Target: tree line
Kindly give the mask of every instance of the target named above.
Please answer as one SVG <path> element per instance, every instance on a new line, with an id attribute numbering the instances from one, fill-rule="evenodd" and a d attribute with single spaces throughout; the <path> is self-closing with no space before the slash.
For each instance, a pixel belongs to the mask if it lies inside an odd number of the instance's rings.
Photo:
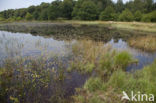
<path id="1" fill-rule="evenodd" d="M 27 8 L 17 9 L 16 10 L 12 9 L 7 10 L 0 12 L 0 20 L 6 20 L 4 19 L 11 20 L 17 20 L 15 21 L 22 20 L 48 20 L 65 19 L 70 20 L 74 19 L 79 20 L 94 20 L 113 21 L 135 21 L 152 22 L 156 22 L 156 3 L 152 0 L 138 0 L 130 1 L 125 3 L 124 4 L 122 0 L 117 0 L 117 2 L 115 4 L 113 1 L 109 0 L 62 0 L 56 0 L 50 3 L 41 3 L 40 5 L 36 6 L 31 6 Z"/>

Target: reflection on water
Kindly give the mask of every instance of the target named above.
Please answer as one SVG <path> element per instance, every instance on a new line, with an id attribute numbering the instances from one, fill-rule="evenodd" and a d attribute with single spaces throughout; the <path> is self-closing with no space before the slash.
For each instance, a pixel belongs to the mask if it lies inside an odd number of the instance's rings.
<path id="1" fill-rule="evenodd" d="M 65 48 L 69 43 L 65 43 L 65 41 L 59 41 L 55 40 L 52 38 L 46 38 L 39 36 L 33 36 L 30 34 L 18 33 L 14 33 L 2 31 L 0 31 L 0 59 L 2 60 L 3 58 L 17 56 L 34 56 L 44 54 L 50 53 L 54 53 L 56 55 L 62 56 L 66 54 L 67 54 L 67 52 Z"/>
<path id="2" fill-rule="evenodd" d="M 140 69 L 149 64 L 153 62 L 154 60 L 155 58 L 156 60 L 156 52 L 152 53 L 145 52 L 137 49 L 135 49 L 129 46 L 128 45 L 126 42 L 121 39 L 120 39 L 116 42 L 115 43 L 113 38 L 111 41 L 106 44 L 111 44 L 113 48 L 117 49 L 119 51 L 125 50 L 132 54 L 132 56 L 138 60 L 139 61 L 137 65 L 135 64 L 131 65 L 127 67 L 127 71 L 135 70 L 136 69 Z"/>
<path id="3" fill-rule="evenodd" d="M 20 56 L 24 57 L 31 56 L 36 57 L 42 55 L 56 55 L 62 58 L 63 58 L 63 63 L 66 64 L 68 63 L 68 56 L 70 59 L 71 51 L 73 51 L 69 48 L 71 48 L 73 43 L 77 41 L 76 40 L 68 41 L 59 40 L 55 40 L 51 37 L 52 38 L 47 38 L 40 36 L 34 36 L 30 34 L 20 33 L 14 33 L 2 31 L 0 31 L 0 63 L 3 63 L 3 60 L 8 57 L 13 57 Z M 139 63 L 136 65 L 132 65 L 127 67 L 127 71 L 135 70 L 136 69 L 140 69 L 144 66 L 153 62 L 153 61 L 156 57 L 156 53 L 153 53 L 143 52 L 139 50 L 129 47 L 127 43 L 121 39 L 117 40 L 119 41 L 114 41 L 114 39 L 112 39 L 112 40 L 105 44 L 106 45 L 112 45 L 112 47 L 120 51 L 122 50 L 126 50 L 131 53 L 133 57 L 139 60 Z M 67 73 L 67 75 L 71 78 L 66 78 L 65 81 L 65 83 L 63 87 L 65 90 L 65 94 L 68 96 L 73 94 L 75 90 L 75 88 L 77 88 L 83 85 L 88 77 L 87 75 L 83 75 L 76 72 L 71 72 L 73 73 Z"/>
<path id="4" fill-rule="evenodd" d="M 73 42 L 77 42 L 75 40 L 71 41 L 55 40 L 51 37 L 52 38 L 45 38 L 41 36 L 34 36 L 30 34 L 20 33 L 13 33 L 4 31 L 0 31 L 0 59 L 1 61 L 6 58 L 8 57 L 21 56 L 31 56 L 46 55 L 48 54 L 53 55 L 59 55 L 59 57 L 63 57 L 65 56 L 67 57 L 71 52 L 70 48 Z M 141 51 L 128 46 L 128 45 L 126 42 L 121 39 L 120 38 L 117 42 L 113 39 L 106 44 L 106 45 L 110 45 L 114 48 L 120 51 L 123 50 L 125 50 L 131 53 L 134 57 L 135 58 L 139 60 L 139 62 L 138 64 L 130 65 L 131 66 L 127 67 L 127 71 L 128 71 L 136 69 L 140 69 L 144 66 L 153 62 L 153 61 L 156 57 L 156 52 L 154 53 L 150 53 Z"/>

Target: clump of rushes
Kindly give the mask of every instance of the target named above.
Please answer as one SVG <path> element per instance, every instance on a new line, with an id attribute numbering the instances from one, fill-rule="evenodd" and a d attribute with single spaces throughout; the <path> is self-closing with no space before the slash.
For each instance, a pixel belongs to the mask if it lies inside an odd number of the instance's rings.
<path id="1" fill-rule="evenodd" d="M 72 47 L 73 56 L 73 60 L 71 61 L 71 65 L 69 69 L 68 70 L 70 71 L 74 69 L 75 69 L 83 73 L 92 73 L 93 70 L 97 72 L 102 76 L 105 77 L 111 75 L 113 72 L 114 71 L 121 68 L 124 69 L 130 64 L 134 61 L 132 57 L 129 53 L 125 51 L 123 52 L 119 52 L 119 53 L 114 50 L 114 51 L 112 50 L 110 46 L 104 46 L 104 44 L 100 42 L 96 42 L 89 40 L 81 40 L 80 42 L 76 42 Z"/>
<path id="2" fill-rule="evenodd" d="M 156 81 L 156 77 L 155 79 L 156 71 L 156 59 L 154 63 L 150 65 L 145 67 L 141 70 L 136 71 L 134 74 L 132 74 L 125 72 L 121 69 L 113 72 L 113 73 L 108 80 L 109 81 L 104 81 L 100 76 L 94 77 L 90 77 L 92 78 L 88 79 L 83 88 L 79 89 L 77 89 L 77 95 L 73 96 L 75 103 L 122 103 L 132 103 L 126 100 L 121 101 L 122 96 L 123 96 L 122 92 L 124 91 L 129 95 L 131 95 L 131 91 L 132 91 L 137 94 L 139 92 L 142 94 L 147 94 L 147 95 L 151 94 L 156 95 L 156 87 L 155 89 Z M 144 98 L 144 103 L 148 103 L 150 102 L 145 100 L 147 98 Z M 156 98 L 156 97 L 154 97 L 154 101 Z M 135 101 L 133 102 L 135 103 Z"/>
<path id="3" fill-rule="evenodd" d="M 156 37 L 154 36 L 144 36 L 142 37 L 133 38 L 129 39 L 129 41 L 128 42 L 130 46 L 141 49 L 145 51 L 149 51 L 154 52 L 156 51 Z"/>
<path id="4" fill-rule="evenodd" d="M 89 72 L 91 73 L 93 70 L 97 65 L 98 61 L 101 57 L 101 55 L 106 53 L 109 50 L 107 49 L 111 49 L 109 47 L 105 48 L 103 43 L 101 42 L 97 42 L 89 40 L 79 40 L 81 41 L 77 42 L 74 44 L 72 46 L 73 60 L 71 62 L 71 67 L 69 69 L 71 70 L 76 69 L 82 72 L 82 73 Z"/>

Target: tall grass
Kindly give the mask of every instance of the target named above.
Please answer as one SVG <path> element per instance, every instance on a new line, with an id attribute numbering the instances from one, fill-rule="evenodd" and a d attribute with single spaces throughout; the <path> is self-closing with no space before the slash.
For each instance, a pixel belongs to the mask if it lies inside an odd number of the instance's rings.
<path id="1" fill-rule="evenodd" d="M 128 42 L 130 46 L 141 49 L 145 51 L 149 51 L 154 52 L 156 51 L 156 37 L 154 36 L 145 36 L 143 37 L 131 38 Z"/>

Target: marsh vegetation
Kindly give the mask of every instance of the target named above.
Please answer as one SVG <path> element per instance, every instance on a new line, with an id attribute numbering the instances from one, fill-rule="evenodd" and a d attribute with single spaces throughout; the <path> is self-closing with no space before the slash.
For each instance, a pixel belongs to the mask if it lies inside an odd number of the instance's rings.
<path id="1" fill-rule="evenodd" d="M 156 67 L 156 62 L 154 61 L 156 57 L 155 48 L 156 46 L 155 41 L 155 32 L 143 31 L 132 28 L 136 26 L 129 23 L 130 29 L 125 29 L 114 22 L 111 23 L 107 22 L 91 22 L 87 24 L 89 22 L 80 22 L 76 21 L 70 22 L 65 21 L 61 23 L 34 22 L 30 23 L 14 23 L 0 24 L 0 29 L 6 31 L 0 31 L 0 100 L 4 103 L 11 103 L 9 102 L 18 103 L 68 103 L 72 102 L 79 103 L 106 103 L 110 102 L 121 101 L 122 93 L 123 90 L 128 93 L 132 90 L 137 92 L 140 91 L 144 93 L 151 93 L 156 95 L 155 81 Z M 129 101 L 122 101 L 126 103 Z M 123 22 L 121 25 L 125 25 Z"/>

